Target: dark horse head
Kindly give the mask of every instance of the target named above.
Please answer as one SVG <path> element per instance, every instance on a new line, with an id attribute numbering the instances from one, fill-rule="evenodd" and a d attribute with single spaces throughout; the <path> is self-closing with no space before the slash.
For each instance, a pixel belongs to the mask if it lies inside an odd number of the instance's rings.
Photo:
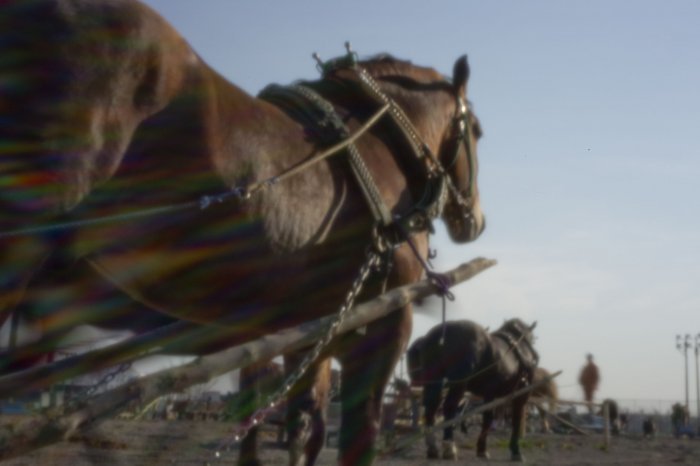
<path id="1" fill-rule="evenodd" d="M 509 335 L 517 341 L 522 341 L 530 344 L 534 344 L 534 334 L 533 332 L 537 325 L 537 320 L 531 324 L 527 324 L 519 318 L 514 318 L 505 321 L 497 331 L 496 334 L 500 334 L 500 333 Z"/>

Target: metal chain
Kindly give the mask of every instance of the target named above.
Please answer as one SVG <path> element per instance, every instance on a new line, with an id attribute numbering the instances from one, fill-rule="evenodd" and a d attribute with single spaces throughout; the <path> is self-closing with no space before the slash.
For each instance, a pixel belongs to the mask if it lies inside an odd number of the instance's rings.
<path id="1" fill-rule="evenodd" d="M 234 432 L 233 441 L 239 441 L 246 436 L 251 429 L 263 422 L 267 415 L 279 405 L 288 394 L 291 389 L 304 375 L 310 366 L 317 360 L 321 353 L 338 333 L 340 327 L 343 323 L 358 296 L 370 275 L 371 271 L 379 267 L 381 263 L 381 257 L 379 253 L 386 247 L 384 239 L 378 233 L 377 227 L 373 231 L 373 244 L 367 249 L 365 261 L 346 296 L 333 321 L 329 323 L 328 328 L 323 338 L 317 342 L 313 349 L 309 352 L 296 370 L 286 379 L 281 388 L 271 395 L 267 400 L 264 407 L 257 410 L 245 423 L 241 423 Z M 221 444 L 219 449 L 229 449 L 230 441 Z"/>
<path id="2" fill-rule="evenodd" d="M 102 378 L 92 385 L 82 389 L 69 398 L 64 404 L 67 409 L 76 409 L 81 405 L 87 402 L 87 399 L 95 395 L 99 389 L 107 386 L 119 375 L 129 370 L 132 366 L 131 362 L 121 363 L 117 368 L 103 376 Z"/>

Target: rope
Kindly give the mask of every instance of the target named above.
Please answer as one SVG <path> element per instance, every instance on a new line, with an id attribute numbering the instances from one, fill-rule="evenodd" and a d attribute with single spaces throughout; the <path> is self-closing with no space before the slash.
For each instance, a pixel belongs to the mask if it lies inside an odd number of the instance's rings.
<path id="1" fill-rule="evenodd" d="M 447 275 L 441 274 L 433 271 L 430 259 L 435 258 L 437 253 L 429 250 L 427 260 L 422 257 L 414 241 L 401 222 L 397 221 L 396 224 L 402 235 L 410 247 L 415 256 L 418 260 L 425 272 L 426 276 L 435 287 L 442 301 L 442 335 L 440 341 L 440 346 L 443 346 L 446 332 L 446 315 L 447 301 L 454 301 L 456 296 L 449 290 L 453 284 Z"/>

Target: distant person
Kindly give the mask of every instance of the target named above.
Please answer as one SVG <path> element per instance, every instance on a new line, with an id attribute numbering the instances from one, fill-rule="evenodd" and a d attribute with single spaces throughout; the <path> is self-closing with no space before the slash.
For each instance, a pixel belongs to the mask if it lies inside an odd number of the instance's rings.
<path id="1" fill-rule="evenodd" d="M 586 365 L 582 368 L 579 378 L 579 384 L 582 386 L 584 394 L 584 399 L 588 405 L 589 414 L 593 414 L 593 405 L 594 393 L 598 388 L 600 380 L 600 375 L 598 367 L 593 361 L 593 355 L 589 353 L 586 357 L 587 361 Z"/>
<path id="2" fill-rule="evenodd" d="M 643 438 L 651 438 L 655 437 L 657 430 L 656 423 L 652 417 L 648 417 L 644 419 L 642 427 L 643 429 Z"/>
<path id="3" fill-rule="evenodd" d="M 623 411 L 620 415 L 620 430 L 621 432 L 625 432 L 627 431 L 628 423 L 628 413 Z"/>
<path id="4" fill-rule="evenodd" d="M 675 403 L 672 407 L 671 421 L 672 423 L 674 436 L 677 438 L 687 434 L 693 430 L 688 428 L 690 423 L 690 415 L 688 410 L 686 406 L 679 403 Z"/>

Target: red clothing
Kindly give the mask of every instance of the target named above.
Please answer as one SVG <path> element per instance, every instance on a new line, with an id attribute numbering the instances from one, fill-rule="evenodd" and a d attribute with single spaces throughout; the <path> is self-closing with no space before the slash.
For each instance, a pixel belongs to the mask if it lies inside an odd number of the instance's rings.
<path id="1" fill-rule="evenodd" d="M 600 379 L 600 377 L 598 368 L 591 360 L 581 371 L 579 378 L 579 382 L 583 388 L 586 401 L 592 401 L 594 391 L 597 390 Z"/>

